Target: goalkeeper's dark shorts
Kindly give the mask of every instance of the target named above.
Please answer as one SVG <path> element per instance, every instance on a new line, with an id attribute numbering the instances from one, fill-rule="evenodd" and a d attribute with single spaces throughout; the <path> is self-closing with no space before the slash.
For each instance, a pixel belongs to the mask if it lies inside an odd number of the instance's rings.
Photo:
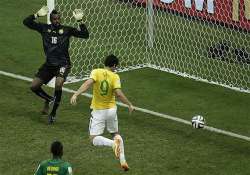
<path id="1" fill-rule="evenodd" d="M 39 69 L 37 73 L 36 72 L 35 77 L 39 78 L 44 81 L 42 82 L 45 84 L 46 84 L 54 77 L 60 77 L 64 78 L 64 81 L 66 81 L 67 77 L 70 72 L 71 68 L 72 67 L 68 65 L 62 66 L 49 66 L 45 64 L 43 64 Z"/>

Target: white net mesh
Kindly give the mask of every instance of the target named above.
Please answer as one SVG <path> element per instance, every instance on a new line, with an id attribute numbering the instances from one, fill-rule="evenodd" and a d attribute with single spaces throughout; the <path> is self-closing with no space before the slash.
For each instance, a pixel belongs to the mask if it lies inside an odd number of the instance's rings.
<path id="1" fill-rule="evenodd" d="M 111 53 L 112 53 L 120 57 L 120 66 L 121 70 L 132 69 L 141 67 L 146 64 L 145 55 L 146 44 L 145 33 L 146 32 L 145 23 L 146 17 L 145 8 L 135 8 L 130 4 L 116 1 L 104 0 L 63 0 L 56 0 L 55 2 L 56 8 L 61 12 L 63 21 L 64 24 L 68 24 L 72 26 L 77 26 L 75 20 L 72 16 L 72 11 L 76 8 L 81 8 L 84 12 L 84 22 L 85 20 L 90 34 L 90 38 L 86 40 L 80 39 L 72 38 L 70 50 L 71 58 L 73 65 L 71 74 L 79 78 L 87 75 L 94 68 L 99 67 L 103 67 L 103 63 L 104 57 Z"/>
<path id="2" fill-rule="evenodd" d="M 65 24 L 76 26 L 75 21 L 72 16 L 72 12 L 75 8 L 79 8 L 83 9 L 85 15 L 84 20 L 87 24 L 90 34 L 89 40 L 76 39 L 72 39 L 70 51 L 71 51 L 71 59 L 73 64 L 72 75 L 81 78 L 86 75 L 94 68 L 103 66 L 103 60 L 106 55 L 113 53 L 121 59 L 121 70 L 133 69 L 143 67 L 150 67 L 217 84 L 243 91 L 250 92 L 250 5 L 250 0 L 246 0 L 242 2 L 235 0 L 229 3 L 227 0 L 220 0 L 215 3 L 211 0 L 198 1 L 184 0 L 159 0 L 55 0 L 55 7 L 62 13 L 62 18 Z"/>
<path id="3" fill-rule="evenodd" d="M 236 87 L 249 90 L 250 86 L 250 33 L 246 31 L 242 28 L 237 26 L 230 28 L 227 24 L 226 18 L 219 23 L 213 23 L 209 22 L 209 14 L 203 17 L 198 19 L 193 16 L 189 16 L 178 11 L 168 11 L 165 9 L 154 10 L 154 47 L 150 53 L 151 57 L 150 60 L 151 66 L 160 69 L 190 77 L 219 84 L 230 87 Z M 221 14 L 224 9 L 220 9 L 217 5 L 217 13 Z M 204 7 L 203 12 L 207 14 L 205 6 Z M 249 27 L 245 28 L 250 30 L 250 24 Z M 229 9 L 227 14 L 230 14 Z"/>

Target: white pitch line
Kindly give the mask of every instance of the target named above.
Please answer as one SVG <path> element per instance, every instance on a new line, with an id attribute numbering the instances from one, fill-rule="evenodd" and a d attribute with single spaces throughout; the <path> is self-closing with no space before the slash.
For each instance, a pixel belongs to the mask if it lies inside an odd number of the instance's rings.
<path id="1" fill-rule="evenodd" d="M 138 111 L 156 116 L 174 121 L 182 123 L 187 125 L 191 125 L 191 122 L 186 120 L 168 115 L 153 111 L 138 107 L 135 107 L 135 110 Z M 208 126 L 204 126 L 204 129 L 209 131 L 214 132 L 225 135 L 237 138 L 248 141 L 250 141 L 250 137 L 249 137 L 231 132 L 216 128 Z M 1 71 L 0 70 L 0 75 L 4 75 L 9 77 L 22 80 L 31 82 L 32 80 L 31 78 L 15 74 L 7 72 Z M 67 88 L 63 88 L 63 91 L 71 93 L 75 93 L 77 91 Z M 87 93 L 85 93 L 81 94 L 89 98 L 92 98 L 92 95 Z M 122 103 L 118 102 L 117 101 L 117 105 L 125 107 L 127 107 L 128 106 Z M 49 87 L 51 87 L 50 85 Z"/>
<path id="2" fill-rule="evenodd" d="M 32 79 L 27 77 L 15 74 L 2 71 L 0 71 L 0 74 L 3 75 L 17 79 L 18 79 L 31 82 L 32 80 Z"/>

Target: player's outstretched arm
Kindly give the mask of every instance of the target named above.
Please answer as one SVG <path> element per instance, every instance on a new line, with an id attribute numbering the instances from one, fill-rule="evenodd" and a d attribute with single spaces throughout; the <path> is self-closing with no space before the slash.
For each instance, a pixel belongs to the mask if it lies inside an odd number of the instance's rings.
<path id="1" fill-rule="evenodd" d="M 80 30 L 76 29 L 77 28 L 72 28 L 71 33 L 72 36 L 80 38 L 85 38 L 85 39 L 89 38 L 89 32 L 86 26 L 82 21 L 83 21 L 83 11 L 80 9 L 75 9 L 73 12 L 73 16 L 75 19 L 79 24 L 79 26 Z"/>
<path id="2" fill-rule="evenodd" d="M 94 82 L 94 81 L 93 79 L 89 79 L 83 83 L 79 89 L 75 92 L 71 98 L 70 102 L 72 105 L 76 105 L 77 103 L 77 98 L 80 94 L 85 92 L 91 87 Z"/>
<path id="3" fill-rule="evenodd" d="M 130 115 L 134 110 L 134 108 L 132 104 L 127 98 L 124 94 L 121 89 L 115 89 L 115 94 L 118 99 L 123 103 L 127 105 L 128 105 Z"/>
<path id="4" fill-rule="evenodd" d="M 35 22 L 35 19 L 38 17 L 47 15 L 48 11 L 48 7 L 46 6 L 44 6 L 34 14 L 29 16 L 23 20 L 23 24 L 29 28 L 37 31 L 40 32 L 42 31 L 42 26 L 43 24 Z"/>

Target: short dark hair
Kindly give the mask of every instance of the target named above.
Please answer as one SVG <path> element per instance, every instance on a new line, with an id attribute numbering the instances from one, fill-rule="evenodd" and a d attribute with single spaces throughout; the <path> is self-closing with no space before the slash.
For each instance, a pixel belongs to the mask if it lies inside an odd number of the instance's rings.
<path id="1" fill-rule="evenodd" d="M 54 157 L 62 157 L 63 153 L 63 146 L 61 142 L 59 141 L 54 141 L 51 145 L 51 153 L 52 153 Z"/>
<path id="2" fill-rule="evenodd" d="M 104 63 L 106 67 L 113 67 L 114 65 L 118 65 L 119 64 L 119 60 L 115 55 L 111 54 L 112 55 L 108 55 L 106 58 Z"/>
<path id="3" fill-rule="evenodd" d="M 52 15 L 60 15 L 60 13 L 56 10 L 55 9 L 51 11 L 50 16 L 50 21 L 52 19 Z"/>

